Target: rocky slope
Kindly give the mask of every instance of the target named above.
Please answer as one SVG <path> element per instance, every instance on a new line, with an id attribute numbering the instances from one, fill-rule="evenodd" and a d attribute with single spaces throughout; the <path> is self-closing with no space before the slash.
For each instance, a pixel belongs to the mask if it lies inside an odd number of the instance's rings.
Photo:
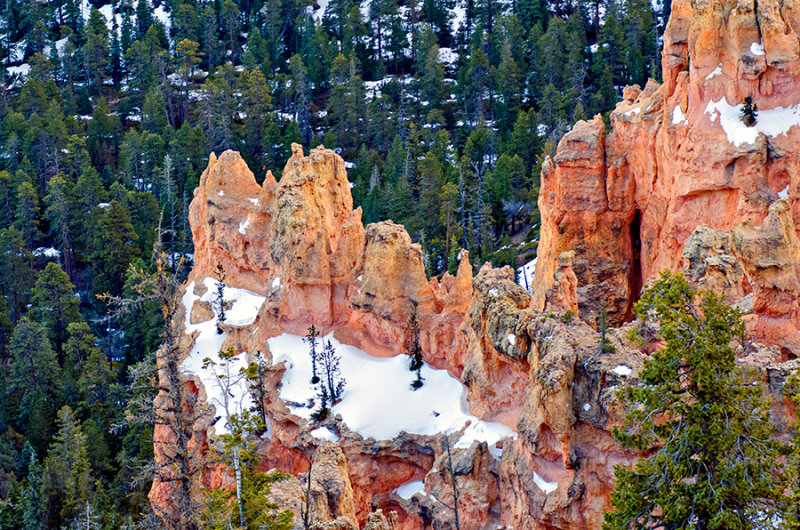
<path id="1" fill-rule="evenodd" d="M 779 392 L 800 348 L 798 329 L 800 179 L 800 100 L 796 87 L 800 85 L 800 13 L 789 5 L 775 1 L 694 3 L 675 0 L 664 40 L 664 83 L 628 88 L 606 127 L 601 117 L 577 124 L 560 142 L 556 156 L 545 161 L 539 203 L 543 222 L 533 294 L 515 284 L 512 269 L 473 268 L 465 251 L 457 275 L 427 280 L 420 251 L 402 227 L 388 221 L 364 227 L 359 209 L 354 210 L 343 160 L 330 150 L 316 148 L 307 157 L 297 145 L 279 183 L 268 173 L 261 187 L 236 152 L 212 156 L 191 204 L 190 219 L 195 242 L 195 263 L 184 296 L 183 367 L 188 367 L 201 344 L 234 348 L 244 362 L 264 358 L 265 369 L 260 383 L 270 427 L 257 448 L 264 468 L 277 467 L 299 476 L 275 487 L 275 498 L 298 513 L 306 501 L 305 476 L 313 460 L 310 503 L 324 528 L 453 528 L 451 470 L 459 493 L 461 528 L 599 528 L 614 485 L 613 466 L 633 464 L 638 456 L 619 448 L 609 433 L 624 417 L 614 389 L 635 382 L 644 357 L 656 344 L 634 345 L 624 339 L 631 309 L 642 286 L 661 270 L 683 271 L 700 287 L 713 289 L 745 311 L 751 343 L 739 360 L 759 368 L 775 402 L 775 422 L 783 429 L 794 417 Z M 471 423 L 444 436 L 428 431 L 375 439 L 336 415 L 321 426 L 306 421 L 301 406 L 281 398 L 294 367 L 283 351 L 271 351 L 281 333 L 304 334 L 309 324 L 376 357 L 391 357 L 405 351 L 410 337 L 407 320 L 416 305 L 425 361 L 454 375 L 466 388 Z M 226 269 L 226 283 L 241 300 L 258 300 L 251 314 L 219 323 L 224 333 L 214 342 L 202 331 L 216 319 L 204 282 L 214 276 L 218 263 Z M 212 391 L 201 370 L 185 368 L 186 387 L 198 397 L 193 446 L 203 448 L 218 430 Z M 598 353 L 597 318 L 604 308 L 614 328 L 609 333 L 614 353 Z M 739 119 L 738 106 L 750 95 L 760 108 L 757 125 L 748 129 Z M 156 482 L 150 498 L 160 509 L 170 510 L 169 484 Z M 503 440 L 466 434 L 489 427 L 489 421 L 514 431 Z M 229 471 L 208 466 L 205 483 L 222 483 Z M 158 429 L 157 438 L 170 439 L 168 429 Z"/>

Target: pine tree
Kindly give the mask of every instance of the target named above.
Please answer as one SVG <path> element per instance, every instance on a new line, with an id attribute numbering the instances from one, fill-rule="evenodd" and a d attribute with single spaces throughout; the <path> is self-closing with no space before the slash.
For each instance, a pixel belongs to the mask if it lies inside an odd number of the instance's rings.
<path id="1" fill-rule="evenodd" d="M 342 377 L 340 366 L 341 357 L 336 351 L 331 341 L 323 341 L 323 348 L 319 355 L 320 372 L 321 376 L 318 386 L 319 409 L 311 416 L 318 421 L 324 420 L 328 415 L 330 410 L 343 393 L 346 383 L 345 379 Z"/>
<path id="2" fill-rule="evenodd" d="M 783 478 L 774 465 L 780 446 L 771 436 L 774 431 L 769 415 L 770 408 L 761 385 L 736 364 L 732 343 L 743 335 L 744 327 L 739 313 L 714 293 L 703 293 L 700 305 L 695 305 L 696 293 L 683 276 L 665 273 L 645 291 L 633 311 L 644 323 L 650 318 L 657 318 L 660 338 L 666 346 L 645 361 L 638 386 L 625 388 L 627 413 L 625 430 L 615 429 L 614 436 L 627 447 L 633 447 L 646 454 L 633 469 L 616 468 L 617 490 L 611 495 L 615 512 L 605 515 L 603 529 L 654 528 L 712 528 L 725 529 L 767 527 L 782 499 Z"/>
<path id="3" fill-rule="evenodd" d="M 80 300 L 74 296 L 74 286 L 70 281 L 68 276 L 57 263 L 50 262 L 39 275 L 31 292 L 31 313 L 35 319 L 47 329 L 50 341 L 54 346 L 60 364 L 63 364 L 63 347 L 67 340 L 67 328 L 71 323 L 81 321 L 82 319 L 78 309 Z"/>
<path id="4" fill-rule="evenodd" d="M 38 449 L 42 449 L 40 444 L 46 440 L 51 426 L 46 425 L 48 409 L 58 402 L 61 396 L 60 370 L 53 350 L 47 337 L 47 329 L 24 316 L 16 325 L 9 341 L 9 350 L 11 357 L 10 372 L 10 390 L 19 420 L 19 424 L 28 426 L 26 433 L 29 440 L 37 439 Z M 38 436 L 32 436 L 31 430 L 44 429 Z M 33 415 L 38 414 L 41 422 L 34 421 Z"/>
<path id="5" fill-rule="evenodd" d="M 136 11 L 136 17 L 137 23 L 136 32 L 139 39 L 143 39 L 152 25 L 153 21 L 152 10 L 148 0 L 137 0 Z"/>
<path id="6" fill-rule="evenodd" d="M 13 228 L 0 230 L 0 291 L 9 302 L 10 318 L 14 323 L 21 317 L 29 299 L 30 291 L 34 281 L 34 273 L 30 266 L 34 258 L 26 245 L 21 232 Z"/>
<path id="7" fill-rule="evenodd" d="M 215 273 L 216 279 L 216 291 L 214 297 L 214 307 L 217 317 L 217 333 L 222 335 L 223 331 L 220 325 L 226 321 L 226 314 L 225 287 L 226 274 L 224 268 L 221 264 L 217 264 Z"/>
<path id="8" fill-rule="evenodd" d="M 91 259 L 96 275 L 94 283 L 95 293 L 108 292 L 112 294 L 119 294 L 123 288 L 125 272 L 129 265 L 140 253 L 139 249 L 134 243 L 140 238 L 135 231 L 130 218 L 124 207 L 117 200 L 112 200 L 104 210 L 104 214 L 100 219 L 95 236 L 95 250 L 92 255 Z"/>
<path id="9" fill-rule="evenodd" d="M 72 229 L 74 224 L 73 213 L 71 208 L 74 204 L 73 189 L 72 183 L 61 173 L 52 178 L 48 184 L 48 193 L 45 200 L 47 207 L 45 212 L 55 236 L 60 245 L 61 255 L 68 277 L 72 278 L 75 274 L 75 259 L 73 245 Z"/>
<path id="10" fill-rule="evenodd" d="M 411 384 L 411 389 L 416 390 L 422 386 L 424 380 L 421 374 L 421 370 L 424 364 L 422 354 L 422 349 L 419 342 L 419 327 L 417 317 L 417 302 L 412 302 L 412 308 L 409 319 L 408 327 L 408 331 L 410 335 L 408 351 L 406 353 L 410 358 L 409 370 L 416 373 L 416 378 Z"/>
<path id="11" fill-rule="evenodd" d="M 100 94 L 103 86 L 103 81 L 106 76 L 106 70 L 109 59 L 110 47 L 108 37 L 108 30 L 105 19 L 98 10 L 93 8 L 86 26 L 86 43 L 83 48 L 86 64 L 87 73 L 91 75 L 94 93 Z"/>
<path id="12" fill-rule="evenodd" d="M 741 112 L 741 120 L 749 127 L 755 126 L 757 119 L 757 114 L 758 108 L 757 104 L 754 104 L 751 96 L 746 96 L 744 102 Z"/>
<path id="13" fill-rule="evenodd" d="M 317 352 L 317 340 L 320 335 L 313 324 L 308 329 L 307 335 L 303 340 L 309 344 L 309 354 L 312 364 L 312 377 L 310 382 L 313 386 L 318 383 L 320 379 L 317 373 L 317 363 L 319 359 L 319 352 Z"/>
<path id="14" fill-rule="evenodd" d="M 58 411 L 58 430 L 44 463 L 45 481 L 44 485 L 51 513 L 49 519 L 54 528 L 58 526 L 58 521 L 69 521 L 80 507 L 90 499 L 91 469 L 87 454 L 87 439 L 72 409 L 66 405 Z"/>
<path id="15" fill-rule="evenodd" d="M 40 211 L 39 196 L 33 185 L 26 181 L 21 183 L 18 188 L 17 197 L 17 205 L 15 216 L 14 227 L 19 230 L 28 249 L 34 249 L 42 236 L 39 226 L 40 222 Z"/>

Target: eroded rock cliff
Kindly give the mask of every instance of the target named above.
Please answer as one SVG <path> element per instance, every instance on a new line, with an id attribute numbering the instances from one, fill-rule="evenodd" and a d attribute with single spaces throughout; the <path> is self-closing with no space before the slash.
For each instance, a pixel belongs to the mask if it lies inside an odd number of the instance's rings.
<path id="1" fill-rule="evenodd" d="M 247 362 L 263 360 L 260 388 L 269 428 L 257 447 L 262 466 L 300 475 L 275 488 L 275 499 L 298 512 L 309 501 L 322 528 L 453 528 L 454 482 L 462 528 L 599 529 L 614 486 L 614 465 L 632 465 L 639 455 L 622 449 L 609 433 L 624 417 L 615 389 L 635 382 L 643 361 L 658 343 L 632 344 L 625 339 L 632 306 L 644 284 L 662 270 L 684 271 L 699 287 L 716 290 L 745 312 L 751 341 L 738 360 L 759 369 L 775 403 L 774 421 L 783 429 L 794 415 L 779 393 L 800 349 L 799 326 L 800 116 L 800 11 L 774 1 L 693 3 L 675 0 L 664 39 L 663 82 L 627 88 L 607 127 L 600 116 L 578 124 L 560 141 L 555 157 L 544 162 L 539 203 L 543 221 L 533 293 L 515 284 L 512 270 L 482 266 L 475 275 L 467 253 L 462 251 L 458 275 L 427 279 L 420 249 L 400 226 L 389 221 L 365 226 L 353 204 L 343 160 L 321 146 L 307 155 L 296 145 L 279 183 L 268 173 L 261 187 L 236 152 L 212 155 L 191 204 L 190 219 L 195 245 L 195 265 L 185 289 L 185 329 L 180 348 L 187 360 L 204 340 L 202 325 L 220 325 L 219 347 L 231 346 Z M 365 436 L 337 415 L 320 424 L 309 421 L 280 395 L 290 363 L 270 348 L 270 340 L 284 333 L 304 335 L 309 324 L 376 357 L 391 357 L 408 350 L 411 311 L 417 312 L 424 361 L 447 371 L 464 383 L 471 421 L 459 430 L 397 435 L 383 439 Z M 202 373 L 186 369 L 183 385 L 195 399 L 186 406 L 198 411 L 190 443 L 199 455 L 207 451 L 220 423 Z M 219 323 L 205 283 L 220 265 L 226 270 L 226 285 L 250 292 L 236 295 L 261 301 L 251 316 Z M 761 110 L 755 127 L 744 127 L 737 107 L 750 95 Z M 514 432 L 491 444 L 474 433 L 492 421 Z M 614 352 L 600 352 L 596 321 L 604 312 L 613 328 L 607 332 Z M 163 510 L 170 510 L 170 484 L 156 480 L 150 499 Z M 231 483 L 224 466 L 205 466 L 204 484 Z M 160 425 L 155 437 L 168 442 L 170 429 Z M 311 492 L 303 488 L 311 464 Z"/>
<path id="2" fill-rule="evenodd" d="M 800 53 L 798 49 L 799 11 L 777 2 L 693 2 L 675 0 L 664 36 L 662 85 L 650 80 L 645 88 L 629 87 L 610 118 L 610 131 L 599 117 L 578 124 L 560 141 L 556 156 L 544 165 L 539 203 L 543 218 L 534 301 L 536 308 L 544 309 L 559 254 L 574 249 L 578 304 L 582 318 L 593 324 L 601 307 L 605 307 L 613 323 L 622 323 L 628 316 L 642 284 L 664 269 L 680 270 L 687 239 L 700 224 L 712 230 L 728 231 L 745 221 L 758 226 L 766 219 L 771 204 L 783 197 L 795 226 L 800 218 L 798 143 L 800 139 L 800 100 L 797 89 L 800 78 Z M 746 268 L 744 277 L 735 278 L 727 293 L 745 295 L 766 279 Z M 748 127 L 740 120 L 742 103 L 749 96 L 759 107 L 756 126 Z M 751 257 L 736 254 L 740 261 L 758 260 L 763 247 L 756 245 L 745 250 Z"/>

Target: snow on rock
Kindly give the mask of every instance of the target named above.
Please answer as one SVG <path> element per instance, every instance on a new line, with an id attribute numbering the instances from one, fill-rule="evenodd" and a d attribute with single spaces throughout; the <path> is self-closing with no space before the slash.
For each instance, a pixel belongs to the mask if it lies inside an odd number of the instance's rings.
<path id="1" fill-rule="evenodd" d="M 709 80 L 722 74 L 722 64 L 720 63 L 716 68 L 705 77 L 705 80 Z"/>
<path id="2" fill-rule="evenodd" d="M 340 415 L 349 428 L 364 437 L 379 440 L 391 440 L 402 432 L 423 435 L 457 432 L 470 422 L 458 444 L 469 444 L 475 440 L 486 441 L 491 448 L 501 439 L 515 436 L 514 432 L 504 425 L 492 422 L 485 422 L 469 414 L 465 386 L 445 370 L 434 369 L 426 363 L 422 367 L 423 386 L 415 391 L 410 388 L 415 375 L 408 370 L 408 358 L 403 355 L 386 358 L 373 357 L 356 347 L 340 343 L 331 333 L 319 341 L 318 349 L 322 349 L 322 343 L 330 341 L 341 358 L 341 372 L 346 381 L 346 386 L 340 402 L 333 407 L 332 413 Z M 280 395 L 295 415 L 309 419 L 314 409 L 307 406 L 317 394 L 311 384 L 312 370 L 307 344 L 302 337 L 285 333 L 267 340 L 275 364 L 285 362 Z"/>
<path id="3" fill-rule="evenodd" d="M 615 374 L 622 376 L 627 376 L 631 374 L 633 370 L 629 367 L 625 365 L 619 365 L 612 370 Z"/>
<path id="4" fill-rule="evenodd" d="M 766 54 L 765 53 L 763 45 L 763 41 L 762 41 L 758 43 L 755 42 L 750 45 L 750 52 L 754 55 L 758 56 L 762 56 Z"/>
<path id="5" fill-rule="evenodd" d="M 787 199 L 788 197 L 789 185 L 787 184 L 785 188 L 782 190 L 778 192 L 778 195 L 779 199 Z"/>
<path id="6" fill-rule="evenodd" d="M 532 292 L 533 288 L 533 281 L 535 273 L 536 257 L 521 267 L 517 268 L 518 284 L 520 285 L 530 292 Z"/>
<path id="7" fill-rule="evenodd" d="M 333 442 L 337 442 L 339 439 L 338 435 L 326 427 L 320 427 L 308 432 L 311 436 L 317 439 L 330 441 Z"/>
<path id="8" fill-rule="evenodd" d="M 165 9 L 164 2 L 160 6 L 153 11 L 154 18 L 158 20 L 164 27 L 168 36 L 170 32 L 171 26 L 171 20 L 169 15 Z"/>
<path id="9" fill-rule="evenodd" d="M 453 16 L 452 21 L 452 31 L 453 35 L 457 34 L 462 25 L 465 23 L 467 14 L 467 8 L 465 0 L 457 0 L 451 12 Z"/>
<path id="10" fill-rule="evenodd" d="M 543 479 L 536 471 L 533 471 L 533 479 L 536 486 L 546 494 L 551 493 L 556 490 L 558 486 L 558 482 L 548 482 Z"/>
<path id="11" fill-rule="evenodd" d="M 23 77 L 28 75 L 32 67 L 26 63 L 18 66 L 7 67 L 6 71 L 9 76 L 18 75 Z"/>
<path id="12" fill-rule="evenodd" d="M 636 107 L 624 113 L 625 116 L 632 116 L 638 115 L 641 111 L 641 107 Z"/>
<path id="13" fill-rule="evenodd" d="M 274 278 L 271 284 L 271 285 L 273 289 L 277 289 L 281 287 L 281 278 L 279 277 L 275 277 L 277 278 Z"/>
<path id="14" fill-rule="evenodd" d="M 408 500 L 416 494 L 424 494 L 424 482 L 420 480 L 416 480 L 402 485 L 396 488 L 394 491 L 398 496 L 405 500 Z"/>
<path id="15" fill-rule="evenodd" d="M 685 114 L 682 111 L 679 104 L 675 106 L 673 111 L 672 124 L 677 125 L 683 123 L 684 125 L 688 125 L 688 121 Z"/>
<path id="16" fill-rule="evenodd" d="M 180 365 L 180 370 L 184 373 L 198 376 L 206 392 L 207 402 L 215 407 L 215 413 L 218 418 L 214 425 L 216 434 L 228 433 L 226 410 L 231 414 L 239 414 L 251 408 L 254 404 L 246 379 L 239 376 L 239 370 L 248 367 L 246 351 L 229 359 L 227 371 L 219 354 L 227 334 L 217 332 L 218 316 L 198 324 L 191 324 L 191 309 L 195 301 L 211 302 L 216 294 L 218 282 L 212 278 L 206 278 L 203 282 L 208 291 L 201 297 L 194 294 L 195 282 L 191 282 L 187 287 L 182 299 L 186 314 L 184 326 L 186 334 L 198 333 L 190 354 Z M 253 323 L 265 298 L 246 290 L 226 286 L 224 290 L 224 301 L 232 303 L 226 314 L 225 324 L 243 326 Z M 229 392 L 225 394 L 220 378 L 228 380 Z M 203 367 L 206 358 L 214 362 L 216 366 Z"/>
<path id="17" fill-rule="evenodd" d="M 438 58 L 439 62 L 446 65 L 453 65 L 457 62 L 458 56 L 457 52 L 451 48 L 445 47 L 439 49 L 439 53 Z"/>
<path id="18" fill-rule="evenodd" d="M 513 346 L 517 345 L 516 344 L 516 335 L 512 334 L 508 334 L 507 337 L 507 341 Z"/>
<path id="19" fill-rule="evenodd" d="M 43 256 L 49 258 L 56 258 L 60 257 L 61 253 L 60 251 L 52 247 L 38 247 L 33 252 L 34 256 Z"/>
<path id="20" fill-rule="evenodd" d="M 585 411 L 589 411 L 591 409 L 591 405 L 588 403 L 584 403 L 583 406 L 583 410 Z"/>
<path id="21" fill-rule="evenodd" d="M 221 197 L 225 195 L 224 192 L 224 190 L 219 190 L 218 195 Z"/>
<path id="22" fill-rule="evenodd" d="M 259 206 L 259 199 L 257 198 L 249 198 L 248 200 L 255 206 Z"/>
<path id="23" fill-rule="evenodd" d="M 250 218 L 247 218 L 246 220 L 239 223 L 239 228 L 238 230 L 240 234 L 246 235 L 246 230 L 248 227 L 250 223 Z"/>
<path id="24" fill-rule="evenodd" d="M 782 107 L 758 111 L 756 123 L 752 128 L 746 126 L 741 119 L 743 104 L 733 106 L 728 103 L 725 97 L 716 102 L 710 99 L 704 113 L 709 114 L 710 121 L 714 122 L 719 116 L 721 126 L 726 134 L 729 142 L 737 146 L 755 143 L 759 133 L 774 137 L 784 134 L 792 127 L 800 125 L 800 104 L 786 108 Z"/>
<path id="25" fill-rule="evenodd" d="M 474 441 L 486 442 L 490 453 L 496 459 L 500 460 L 502 455 L 502 449 L 497 447 L 498 441 L 511 437 L 515 437 L 515 434 L 506 426 L 498 422 L 488 422 L 480 420 L 470 424 L 465 430 L 463 434 L 460 438 L 454 445 L 455 448 L 469 448 Z"/>

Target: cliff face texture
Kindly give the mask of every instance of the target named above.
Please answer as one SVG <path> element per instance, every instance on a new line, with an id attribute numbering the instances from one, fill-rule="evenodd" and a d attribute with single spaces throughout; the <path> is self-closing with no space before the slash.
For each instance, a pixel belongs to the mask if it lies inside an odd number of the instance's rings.
<path id="1" fill-rule="evenodd" d="M 365 226 L 353 205 L 343 159 L 321 147 L 307 155 L 296 145 L 279 183 L 268 173 L 261 187 L 236 152 L 212 155 L 191 206 L 190 219 L 195 245 L 194 268 L 185 289 L 185 332 L 181 344 L 184 384 L 197 418 L 191 445 L 199 461 L 219 427 L 208 379 L 191 365 L 193 352 L 212 339 L 215 315 L 205 283 L 222 264 L 229 288 L 246 289 L 255 304 L 252 316 L 220 322 L 219 348 L 230 346 L 248 362 L 263 358 L 264 370 L 259 383 L 269 427 L 258 446 L 263 468 L 279 468 L 298 476 L 275 486 L 274 500 L 298 513 L 309 502 L 320 528 L 454 528 L 452 479 L 456 484 L 461 528 L 599 529 L 614 486 L 614 465 L 632 465 L 639 455 L 621 449 L 609 433 L 625 416 L 614 389 L 635 382 L 645 356 L 656 344 L 637 345 L 626 342 L 627 321 L 642 286 L 662 270 L 682 271 L 700 287 L 716 290 L 745 312 L 752 346 L 739 359 L 760 369 L 775 404 L 774 421 L 783 429 L 794 415 L 779 393 L 800 349 L 800 239 L 800 39 L 800 12 L 789 3 L 675 0 L 664 40 L 663 83 L 627 88 L 607 127 L 600 117 L 578 124 L 560 141 L 555 157 L 544 162 L 539 203 L 543 222 L 532 294 L 514 283 L 513 270 L 482 267 L 476 272 L 463 251 L 457 275 L 427 280 L 420 249 L 402 227 L 389 221 Z M 292 366 L 269 342 L 284 333 L 303 335 L 310 324 L 374 357 L 393 357 L 408 349 L 408 320 L 416 306 L 424 361 L 451 374 L 465 386 L 470 418 L 466 428 L 380 438 L 365 436 L 338 414 L 319 425 L 308 421 L 281 394 Z M 150 500 L 165 514 L 173 510 L 169 483 L 155 481 Z M 614 353 L 599 353 L 596 321 L 606 310 Z M 230 470 L 206 463 L 202 484 L 231 484 Z M 740 121 L 740 106 L 749 95 L 760 109 L 755 127 L 747 127 Z M 503 431 L 497 442 L 474 434 L 482 429 Z M 159 425 L 156 440 L 168 442 L 173 433 Z M 311 461 L 311 491 L 304 490 Z"/>
<path id="2" fill-rule="evenodd" d="M 578 124 L 560 141 L 556 157 L 544 166 L 539 203 L 543 220 L 534 305 L 544 309 L 560 252 L 576 250 L 573 268 L 578 279 L 578 306 L 585 321 L 592 322 L 603 304 L 614 323 L 625 321 L 640 286 L 663 269 L 681 270 L 686 241 L 700 224 L 714 230 L 729 231 L 744 221 L 754 228 L 764 223 L 772 203 L 781 198 L 787 200 L 785 222 L 797 225 L 800 220 L 798 143 L 800 139 L 799 50 L 800 11 L 783 2 L 694 2 L 675 0 L 664 38 L 662 86 L 650 81 L 644 89 L 629 87 L 610 119 L 612 129 L 608 132 L 600 118 Z M 766 277 L 745 267 L 745 276 L 736 280 L 738 293 L 760 292 Z M 740 119 L 742 105 L 748 95 L 759 108 L 756 126 L 747 128 Z M 751 257 L 736 254 L 742 262 L 758 261 L 763 244 L 741 249 Z M 761 326 L 770 342 L 784 340 Z M 780 344 L 796 355 L 798 345 Z M 780 290 L 789 295 L 793 287 L 784 283 Z M 796 309 L 782 308 L 782 316 L 790 316 Z M 754 308 L 761 316 L 763 307 Z"/>

